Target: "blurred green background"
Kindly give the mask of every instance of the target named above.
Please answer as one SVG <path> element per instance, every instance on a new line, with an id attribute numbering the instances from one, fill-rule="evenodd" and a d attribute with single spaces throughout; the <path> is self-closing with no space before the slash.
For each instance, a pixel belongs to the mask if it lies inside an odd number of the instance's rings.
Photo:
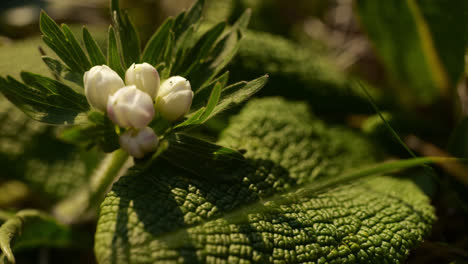
<path id="1" fill-rule="evenodd" d="M 393 157 L 406 158 L 410 155 L 397 143 L 369 103 L 369 99 L 356 84 L 356 80 L 363 82 L 387 120 L 411 149 L 421 156 L 453 155 L 468 158 L 468 98 L 464 58 L 468 36 L 468 7 L 461 1 L 452 3 L 413 1 L 421 6 L 421 16 L 412 16 L 414 10 L 400 1 L 381 2 L 341 0 L 208 0 L 204 16 L 207 25 L 224 19 L 231 23 L 247 8 L 252 8 L 252 20 L 240 50 L 228 68 L 231 82 L 255 78 L 267 72 L 270 76 L 268 84 L 257 96 L 280 96 L 294 100 L 307 101 L 313 111 L 328 122 L 345 124 L 371 137 Z M 101 154 L 77 149 L 55 138 L 57 130 L 31 121 L 2 97 L 0 97 L 0 173 L 0 208 L 13 212 L 24 207 L 50 209 L 52 204 L 85 183 L 90 172 L 96 165 L 95 158 Z M 77 33 L 83 24 L 87 26 L 105 50 L 106 32 L 110 19 L 108 0 L 2 0 L 0 4 L 0 75 L 17 77 L 24 70 L 51 76 L 41 59 L 41 54 L 53 55 L 41 41 L 38 23 L 40 10 L 44 10 L 58 22 L 70 24 Z M 438 218 L 431 237 L 418 249 L 412 252 L 407 263 L 467 263 L 468 249 L 468 199 L 466 193 L 466 171 L 457 177 L 440 169 L 440 176 L 431 194 Z M 140 34 L 140 38 L 143 44 L 167 17 L 175 15 L 192 4 L 193 0 L 121 0 L 121 7 L 127 9 Z M 72 263 L 93 263 L 92 248 L 59 250 L 45 247 L 40 249 L 26 250 L 18 256 L 18 263 L 58 263 L 69 254 L 79 255 Z M 210 122 L 198 132 L 214 139 L 226 125 L 228 117 L 235 109 Z M 427 27 L 432 47 L 423 33 L 420 39 L 415 37 L 422 27 Z M 92 232 L 94 227 L 91 221 L 78 228 Z"/>

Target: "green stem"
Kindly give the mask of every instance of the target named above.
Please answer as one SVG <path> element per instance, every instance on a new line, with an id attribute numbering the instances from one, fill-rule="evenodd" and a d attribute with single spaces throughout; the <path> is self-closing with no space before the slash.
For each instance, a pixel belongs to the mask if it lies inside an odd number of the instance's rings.
<path id="1" fill-rule="evenodd" d="M 112 184 L 121 174 L 129 157 L 127 153 L 121 149 L 118 149 L 104 158 L 99 166 L 95 171 L 91 177 L 89 185 L 68 197 L 57 205 L 54 209 L 55 216 L 64 222 L 68 223 L 73 222 L 85 216 L 99 205 Z"/>

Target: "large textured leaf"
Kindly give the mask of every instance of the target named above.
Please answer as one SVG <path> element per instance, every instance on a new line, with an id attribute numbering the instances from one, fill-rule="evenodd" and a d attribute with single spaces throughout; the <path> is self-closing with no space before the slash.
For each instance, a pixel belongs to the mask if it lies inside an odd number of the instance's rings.
<path id="1" fill-rule="evenodd" d="M 232 171 L 232 175 L 238 177 L 237 182 L 224 183 L 195 180 L 186 173 L 163 162 L 156 163 L 150 172 L 141 174 L 136 170 L 132 170 L 115 184 L 102 205 L 96 235 L 95 252 L 99 263 L 154 263 L 160 261 L 171 263 L 194 262 L 213 263 L 300 263 L 309 261 L 315 263 L 400 263 L 429 231 L 434 215 L 427 197 L 409 180 L 380 176 L 346 184 L 294 199 L 282 205 L 264 201 L 275 195 L 281 195 L 293 188 L 311 184 L 316 180 L 331 179 L 346 170 L 374 162 L 377 154 L 373 146 L 365 139 L 347 129 L 328 127 L 308 114 L 306 106 L 298 103 L 288 103 L 280 99 L 252 100 L 239 115 L 231 120 L 231 125 L 224 131 L 219 144 L 245 151 L 246 164 Z"/>
<path id="2" fill-rule="evenodd" d="M 468 6 L 466 1 L 458 1 L 454 2 L 414 0 L 380 2 L 371 0 L 358 0 L 356 5 L 362 24 L 391 75 L 398 83 L 406 88 L 402 90 L 411 98 L 420 99 L 423 104 L 431 103 L 441 96 L 451 96 L 463 72 L 465 48 L 467 43 L 466 30 L 466 24 L 464 18 Z"/>

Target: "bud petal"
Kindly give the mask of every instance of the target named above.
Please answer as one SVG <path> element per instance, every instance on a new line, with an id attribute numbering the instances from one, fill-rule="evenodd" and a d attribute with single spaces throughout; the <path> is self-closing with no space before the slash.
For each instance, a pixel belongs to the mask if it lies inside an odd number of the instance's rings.
<path id="1" fill-rule="evenodd" d="M 152 98 L 147 94 L 139 90 L 133 85 L 129 86 L 126 86 L 118 90 L 114 95 L 110 96 L 107 105 L 107 113 L 110 119 L 116 124 L 121 127 L 128 128 L 142 128 L 148 125 L 152 120 L 155 113 Z"/>
<path id="2" fill-rule="evenodd" d="M 158 92 L 160 84 L 160 78 L 157 70 L 151 65 L 147 63 L 139 64 L 134 63 L 130 66 L 126 72 L 125 79 L 126 85 L 134 85 L 140 90 L 145 92 L 153 99 L 155 98 Z"/>
<path id="3" fill-rule="evenodd" d="M 156 101 L 156 107 L 162 116 L 164 118 L 170 121 L 174 121 L 183 117 L 190 109 L 194 93 L 191 89 L 190 82 L 186 79 L 180 76 L 173 76 L 162 83 Z"/>
<path id="4" fill-rule="evenodd" d="M 155 151 L 159 145 L 159 141 L 157 136 L 152 129 L 148 127 L 145 127 L 137 131 L 133 130 L 129 130 L 122 134 L 119 139 L 120 144 L 122 148 L 132 156 L 136 158 L 143 158 L 145 154 Z"/>
<path id="5" fill-rule="evenodd" d="M 123 81 L 118 74 L 106 65 L 96 66 L 92 67 L 89 71 L 85 72 L 83 82 L 84 80 L 84 84 L 85 94 L 87 99 L 90 105 L 99 110 L 105 112 L 108 99 L 109 96 L 113 94 L 119 89 L 125 86 Z"/>

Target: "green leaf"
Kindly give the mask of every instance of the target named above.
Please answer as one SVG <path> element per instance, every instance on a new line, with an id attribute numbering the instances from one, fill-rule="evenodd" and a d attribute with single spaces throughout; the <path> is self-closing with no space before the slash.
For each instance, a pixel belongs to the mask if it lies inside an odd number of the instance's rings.
<path id="1" fill-rule="evenodd" d="M 125 71 L 122 67 L 121 60 L 118 50 L 117 41 L 115 36 L 115 32 L 112 26 L 109 27 L 108 35 L 108 39 L 107 60 L 107 65 L 111 68 L 118 73 L 121 78 L 124 79 L 125 75 Z"/>
<path id="2" fill-rule="evenodd" d="M 26 84 L 24 84 L 10 77 L 5 78 L 0 78 L 0 91 L 14 104 L 30 117 L 41 122 L 53 124 L 62 124 L 66 125 L 82 123 L 86 121 L 86 116 L 84 112 L 88 110 L 89 106 L 84 96 L 76 93 L 70 88 L 63 84 L 51 79 L 30 73 L 23 72 L 21 75 Z"/>
<path id="3" fill-rule="evenodd" d="M 244 150 L 245 163 L 229 172 L 233 182 L 215 182 L 196 178 L 185 171 L 160 161 L 145 173 L 133 169 L 113 185 L 102 205 L 95 238 L 95 253 L 99 263 L 141 263 L 194 261 L 204 263 L 229 262 L 284 263 L 399 263 L 428 235 L 435 216 L 428 197 L 410 180 L 385 176 L 374 176 L 354 181 L 336 183 L 334 179 L 353 168 L 361 168 L 367 164 L 375 162 L 378 149 L 369 141 L 348 129 L 336 127 L 329 127 L 309 114 L 306 105 L 286 102 L 278 98 L 259 100 L 253 100 L 233 119 L 217 144 Z M 191 159 L 179 159 L 178 163 L 182 166 Z M 322 187 L 309 192 L 309 187 L 316 185 Z M 151 254 L 139 254 L 135 252 L 151 252 Z M 335 184 L 324 184 L 331 181 Z"/>
<path id="4" fill-rule="evenodd" d="M 422 104 L 430 104 L 442 96 L 448 99 L 452 96 L 463 72 L 465 50 L 467 43 L 466 30 L 467 26 L 463 19 L 467 5 L 464 0 L 453 3 L 442 1 L 422 1 L 418 0 L 390 1 L 383 4 L 370 0 L 360 0 L 355 3 L 362 23 L 387 69 L 400 86 L 407 88 L 400 91 L 407 96 L 406 102 L 414 104 L 414 99 L 419 99 Z"/>
<path id="5" fill-rule="evenodd" d="M 187 76 L 196 71 L 200 65 L 213 48 L 214 44 L 218 38 L 223 32 L 226 26 L 226 22 L 220 22 L 214 26 L 200 37 L 193 47 L 188 50 L 186 55 L 182 58 L 180 58 L 180 64 L 176 65 L 174 71 L 175 75 Z M 199 88 L 201 84 L 197 83 L 192 83 L 192 87 L 195 91 Z"/>
<path id="6" fill-rule="evenodd" d="M 168 49 L 170 49 L 171 43 L 171 31 L 174 21 L 172 18 L 168 18 L 159 28 L 154 34 L 148 42 L 144 50 L 142 57 L 142 61 L 148 63 L 152 65 L 156 65 L 162 62 L 165 61 L 165 54 Z"/>
<path id="7" fill-rule="evenodd" d="M 91 112 L 88 116 L 89 123 L 81 126 L 76 126 L 66 129 L 60 134 L 60 138 L 66 142 L 73 143 L 73 144 L 82 146 L 86 148 L 90 148 L 97 145 L 105 152 L 111 152 L 121 147 L 118 140 L 118 136 L 115 131 L 115 126 L 109 118 L 103 114 L 99 112 Z"/>
<path id="8" fill-rule="evenodd" d="M 216 182 L 233 180 L 229 172 L 236 168 L 244 165 L 245 160 L 241 153 L 235 150 L 221 146 L 199 139 L 183 134 L 175 133 L 168 137 L 167 140 L 169 144 L 168 148 L 159 155 L 174 166 L 182 169 L 194 175 L 198 178 Z M 181 162 L 181 160 L 185 160 L 185 162 Z"/>
<path id="9" fill-rule="evenodd" d="M 82 74 L 90 68 L 90 63 L 80 46 L 76 39 L 67 26 L 63 24 L 62 29 L 44 12 L 41 12 L 40 21 L 40 25 L 41 31 L 44 35 L 43 40 L 67 65 L 72 71 Z"/>
<path id="10" fill-rule="evenodd" d="M 192 6 L 188 12 L 183 12 L 177 16 L 174 25 L 174 31 L 176 38 L 177 39 L 188 29 L 193 25 L 198 23 L 201 18 L 203 11 L 205 0 L 197 0 Z"/>
<path id="11" fill-rule="evenodd" d="M 223 89 L 220 101 L 212 112 L 208 118 L 210 118 L 219 113 L 232 107 L 240 104 L 245 101 L 260 90 L 266 83 L 268 79 L 268 75 L 265 75 L 254 80 L 247 82 L 241 82 L 228 86 Z"/>
<path id="12" fill-rule="evenodd" d="M 90 33 L 86 27 L 83 27 L 83 40 L 87 50 L 89 56 L 91 60 L 92 66 L 101 65 L 107 64 L 106 63 L 106 59 L 103 53 L 99 47 L 96 41 L 95 41 Z"/>
<path id="13" fill-rule="evenodd" d="M 111 5 L 111 15 L 120 43 L 121 51 L 122 49 L 123 63 L 124 67 L 127 68 L 133 63 L 140 63 L 140 44 L 139 37 L 134 26 L 130 20 L 127 13 L 124 11 L 120 10 L 118 0 L 112 0 Z"/>
<path id="14" fill-rule="evenodd" d="M 213 88 L 207 103 L 205 111 L 199 118 L 199 122 L 203 123 L 211 117 L 211 115 L 216 107 L 220 99 L 221 95 L 222 88 L 224 87 L 222 83 L 218 82 Z"/>
<path id="15" fill-rule="evenodd" d="M 244 32 L 246 29 L 250 19 L 251 13 L 249 9 L 243 13 L 232 27 L 223 35 L 219 38 L 212 49 L 207 56 L 204 57 L 201 63 L 192 70 L 192 74 L 188 74 L 187 76 L 195 86 L 208 82 L 218 74 L 233 58 L 237 52 L 244 36 Z"/>
<path id="16" fill-rule="evenodd" d="M 57 247 L 61 248 L 82 247 L 84 246 L 79 244 L 85 242 L 90 243 L 90 238 L 86 238 L 84 234 L 75 233 L 68 227 L 61 224 L 51 216 L 43 212 L 31 209 L 27 209 L 18 212 L 4 223 L 0 228 L 0 248 L 8 261 L 11 263 L 15 263 L 15 259 L 12 250 L 17 250 L 25 248 L 45 247 Z"/>
<path id="17" fill-rule="evenodd" d="M 81 74 L 74 72 L 71 71 L 68 67 L 58 60 L 55 59 L 47 56 L 42 56 L 42 60 L 47 66 L 50 70 L 56 79 L 59 80 L 64 79 L 72 82 L 82 87 L 83 87 L 83 77 Z"/>

